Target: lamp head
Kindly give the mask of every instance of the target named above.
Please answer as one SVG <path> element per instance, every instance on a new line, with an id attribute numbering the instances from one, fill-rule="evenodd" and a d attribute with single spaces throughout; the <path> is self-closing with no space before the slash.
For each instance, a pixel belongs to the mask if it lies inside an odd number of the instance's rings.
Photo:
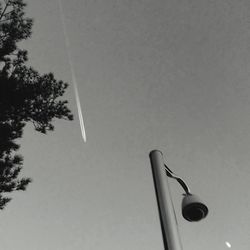
<path id="1" fill-rule="evenodd" d="M 185 219 L 191 222 L 199 221 L 207 216 L 208 212 L 208 208 L 207 207 L 196 195 L 190 194 L 186 194 L 182 201 L 182 214 Z"/>

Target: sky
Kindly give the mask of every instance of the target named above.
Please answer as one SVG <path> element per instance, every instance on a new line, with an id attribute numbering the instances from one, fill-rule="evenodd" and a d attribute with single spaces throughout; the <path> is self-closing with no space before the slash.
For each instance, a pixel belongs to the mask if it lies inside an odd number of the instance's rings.
<path id="1" fill-rule="evenodd" d="M 9 250 L 84 250 L 162 250 L 163 245 L 151 169 L 148 155 L 151 150 L 157 149 L 163 152 L 167 165 L 187 182 L 192 192 L 200 196 L 209 208 L 209 213 L 206 219 L 196 223 L 185 221 L 181 215 L 182 188 L 173 180 L 169 180 L 181 237 L 183 249 L 221 250 L 226 249 L 248 250 L 250 243 L 249 209 L 250 157 L 250 83 L 250 2 L 246 0 L 105 0 L 83 0 L 61 1 L 63 7 L 66 34 L 70 44 L 66 44 L 58 0 L 28 0 L 27 15 L 34 18 L 33 36 L 21 45 L 29 50 L 29 63 L 41 73 L 54 72 L 57 79 L 62 79 L 70 84 L 65 96 L 75 117 L 74 121 L 55 120 L 55 131 L 45 135 L 35 132 L 31 124 L 27 126 L 22 139 L 20 152 L 24 157 L 24 168 L 22 174 L 33 179 L 26 192 L 12 193 L 13 200 L 0 214 L 1 225 L 0 229 L 2 249 Z M 71 63 L 74 70 L 86 128 L 87 142 L 82 139 L 72 79 Z"/>

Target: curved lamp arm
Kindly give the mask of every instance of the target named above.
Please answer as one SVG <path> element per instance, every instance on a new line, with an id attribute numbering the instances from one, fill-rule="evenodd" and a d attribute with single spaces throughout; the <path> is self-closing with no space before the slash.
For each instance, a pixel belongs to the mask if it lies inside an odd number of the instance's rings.
<path id="1" fill-rule="evenodd" d="M 167 176 L 169 177 L 177 180 L 184 190 L 186 194 L 186 195 L 190 195 L 191 193 L 189 188 L 182 178 L 181 178 L 173 173 L 167 166 L 168 165 L 164 164 Z"/>

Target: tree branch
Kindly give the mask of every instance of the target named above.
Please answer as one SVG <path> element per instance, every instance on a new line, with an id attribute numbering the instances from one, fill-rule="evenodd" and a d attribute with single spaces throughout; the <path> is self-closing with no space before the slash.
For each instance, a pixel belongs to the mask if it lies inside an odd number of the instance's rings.
<path id="1" fill-rule="evenodd" d="M 0 24 L 1 23 L 11 20 L 13 18 L 7 18 L 9 19 L 5 18 L 7 19 L 0 20 Z"/>
<path id="2" fill-rule="evenodd" d="M 0 20 L 1 20 L 5 13 L 9 5 L 10 1 L 11 0 L 7 0 L 9 1 L 7 2 L 3 11 L 0 16 Z"/>

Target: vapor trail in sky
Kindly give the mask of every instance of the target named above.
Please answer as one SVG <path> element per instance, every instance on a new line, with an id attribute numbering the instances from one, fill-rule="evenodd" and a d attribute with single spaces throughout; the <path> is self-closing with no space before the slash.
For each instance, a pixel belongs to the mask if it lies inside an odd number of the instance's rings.
<path id="1" fill-rule="evenodd" d="M 69 38 L 67 34 L 65 20 L 63 8 L 61 0 L 58 0 L 58 3 L 60 11 L 60 16 L 63 30 L 65 41 L 66 49 L 69 63 L 72 79 L 74 90 L 76 101 L 77 108 L 80 125 L 82 137 L 85 143 L 87 139 L 86 137 L 86 133 L 83 116 L 81 106 L 78 89 L 78 86 L 74 69 L 73 64 L 71 57 L 70 48 L 70 43 Z"/>

